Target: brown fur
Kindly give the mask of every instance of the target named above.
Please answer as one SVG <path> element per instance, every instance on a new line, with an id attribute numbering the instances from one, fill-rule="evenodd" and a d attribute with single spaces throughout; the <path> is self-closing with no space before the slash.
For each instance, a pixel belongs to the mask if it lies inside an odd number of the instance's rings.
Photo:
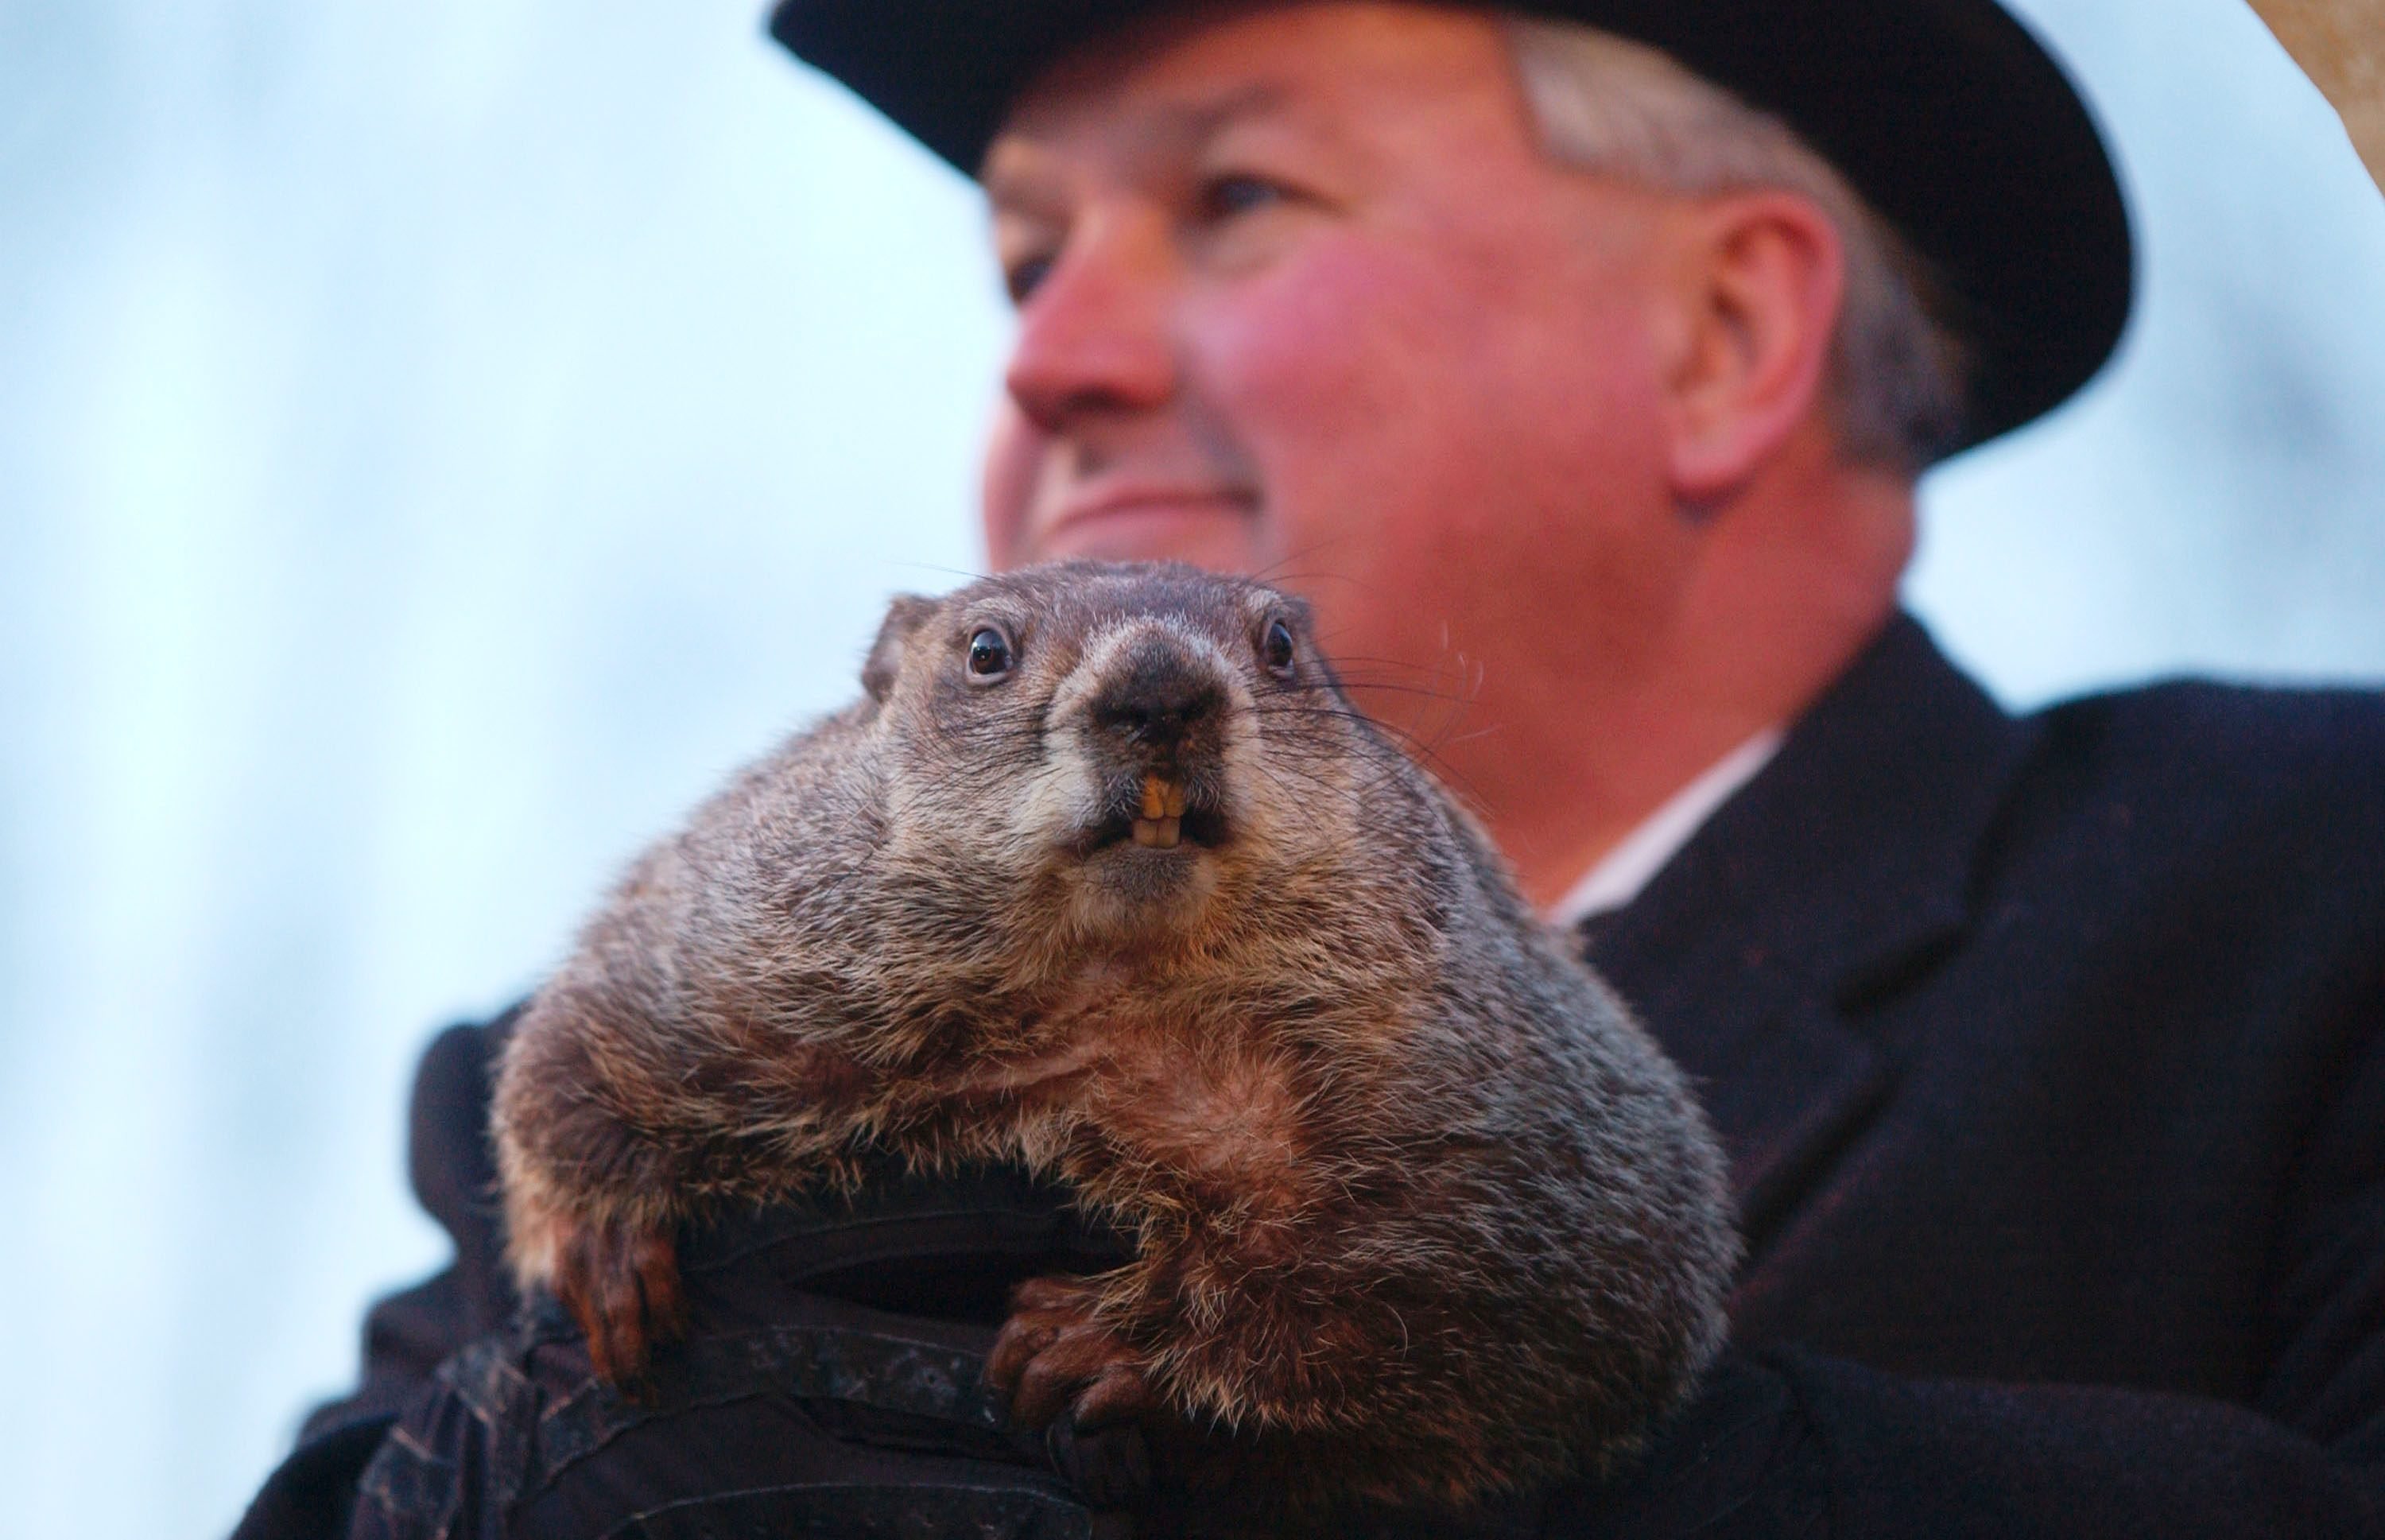
<path id="1" fill-rule="evenodd" d="M 756 763 L 639 861 L 518 1024 L 497 1089 L 497 1129 L 514 1260 L 524 1283 L 555 1285 L 588 1327 L 600 1370 L 629 1377 L 678 1311 L 670 1236 L 700 1212 L 847 1182 L 865 1152 L 893 1153 L 923 1169 L 1007 1159 L 1064 1181 L 1137 1239 L 1137 1260 L 1111 1273 L 1024 1290 L 990 1372 L 1030 1424 L 1066 1413 L 1082 1427 L 1155 1408 L 1186 1423 L 1235 1429 L 1292 1501 L 1454 1499 L 1600 1465 L 1682 1396 L 1722 1337 L 1721 1297 L 1735 1257 L 1719 1155 L 1680 1078 L 1613 998 L 1523 907 L 1484 835 L 1430 779 L 1354 712 L 1308 640 L 1297 600 L 1187 569 L 1073 564 L 983 581 L 940 601 L 897 600 L 864 675 L 868 695 Z M 1093 845 L 1155 771 L 1184 786 L 1204 845 Z M 1017 666 L 995 683 L 971 680 L 970 636 L 991 624 L 1012 639 Z M 1264 649 L 1277 620 L 1299 638 L 1290 670 L 1270 671 Z M 1186 720 L 1134 715 L 1156 692 Z"/>

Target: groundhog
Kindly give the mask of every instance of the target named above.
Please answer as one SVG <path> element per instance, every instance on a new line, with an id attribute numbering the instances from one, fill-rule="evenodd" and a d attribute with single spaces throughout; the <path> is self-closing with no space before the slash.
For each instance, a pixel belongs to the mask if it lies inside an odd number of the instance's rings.
<path id="1" fill-rule="evenodd" d="M 1136 1418 L 1221 1432 L 1297 1510 L 1348 1500 L 1455 1502 L 1603 1467 L 1684 1394 L 1718 1346 L 1735 1246 L 1718 1148 L 1682 1079 L 1613 996 L 1525 907 L 1479 825 L 1344 695 L 1295 597 L 1185 567 L 1063 563 L 978 582 L 942 599 L 897 598 L 861 673 L 866 695 L 750 768 L 635 863 L 511 1036 L 495 1097 L 510 1257 L 523 1285 L 554 1287 L 583 1326 L 599 1372 L 630 1381 L 678 1321 L 675 1230 L 729 1207 L 846 1186 L 889 1157 L 923 1171 L 1007 1161 L 1059 1181 L 1136 1243 L 1130 1265 L 1022 1287 L 987 1371 L 1019 1424 L 1088 1430 Z"/>

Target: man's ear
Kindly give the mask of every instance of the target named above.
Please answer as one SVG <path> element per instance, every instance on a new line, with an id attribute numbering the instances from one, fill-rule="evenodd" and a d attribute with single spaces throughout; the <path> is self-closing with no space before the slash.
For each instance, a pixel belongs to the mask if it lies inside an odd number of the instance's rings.
<path id="1" fill-rule="evenodd" d="M 898 674 L 905 648 L 918 630 L 938 607 L 938 601 L 916 595 L 897 595 L 890 603 L 888 611 L 861 671 L 861 682 L 870 698 L 882 704 L 890 692 Z"/>
<path id="2" fill-rule="evenodd" d="M 1812 413 L 1821 408 L 1846 282 L 1842 242 L 1833 221 L 1814 203 L 1791 192 L 1756 189 L 1703 199 L 1678 228 L 1677 295 L 1685 311 L 1667 373 L 1668 470 L 1675 498 L 1685 504 L 1711 502 L 1726 495 L 1752 476 Z"/>

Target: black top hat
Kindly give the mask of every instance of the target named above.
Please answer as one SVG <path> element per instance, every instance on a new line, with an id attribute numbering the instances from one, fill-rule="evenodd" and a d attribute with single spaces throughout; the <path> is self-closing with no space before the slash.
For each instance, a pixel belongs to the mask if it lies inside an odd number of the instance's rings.
<path id="1" fill-rule="evenodd" d="M 1787 121 L 1832 162 L 1922 257 L 1936 281 L 1942 313 L 1970 350 L 1966 447 L 2019 426 L 2061 403 L 2092 376 L 2115 348 L 2130 306 L 2131 248 L 2127 216 L 2113 169 L 2084 104 L 2041 44 L 1993 0 L 1529 0 L 1512 8 L 1577 19 L 1660 47 L 1692 70 Z M 780 0 L 770 30 L 793 53 L 836 78 L 965 173 L 974 173 L 1015 93 L 1064 51 L 1168 0 Z"/>

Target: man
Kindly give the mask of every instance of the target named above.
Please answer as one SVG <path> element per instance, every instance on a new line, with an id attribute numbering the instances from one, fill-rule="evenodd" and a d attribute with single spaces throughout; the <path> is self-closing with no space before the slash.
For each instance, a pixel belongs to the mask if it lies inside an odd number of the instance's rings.
<path id="1" fill-rule="evenodd" d="M 1185 557 L 1302 587 L 1367 700 L 1479 803 L 1532 897 L 1567 922 L 1702 1087 L 1730 1154 L 1749 1253 L 1733 1301 L 1734 1351 L 1634 1471 L 1464 1515 L 1369 1516 L 1389 1531 L 1571 1534 L 2385 1534 L 2385 714 L 2372 697 L 2167 687 L 2007 720 L 1895 609 L 1922 466 L 2050 408 L 2101 363 L 2127 309 L 2126 228 L 2094 132 L 2056 70 L 1989 0 L 1551 6 L 1609 30 L 1400 4 L 1002 7 L 934 0 L 788 0 L 778 32 L 985 183 L 1020 323 L 986 482 L 987 545 L 1000 565 L 1069 554 Z M 968 1376 L 1007 1279 L 1118 1255 L 1054 1196 L 995 1173 L 950 1185 L 888 1181 L 860 1214 L 804 1210 L 690 1243 L 699 1326 L 680 1371 L 643 1409 L 589 1393 L 585 1358 L 551 1309 L 431 1367 L 505 1318 L 479 1143 L 498 1026 L 443 1038 L 418 1089 L 418 1188 L 458 1236 L 458 1270 L 378 1311 L 366 1392 L 327 1415 L 251 1516 L 252 1534 L 354 1521 L 358 1533 L 665 1534 L 805 1523 L 817 1533 L 1093 1533 L 1061 1477 L 1130 1451 L 1010 1446 Z M 1155 1509 L 1144 1525 L 1253 1522 Z"/>

